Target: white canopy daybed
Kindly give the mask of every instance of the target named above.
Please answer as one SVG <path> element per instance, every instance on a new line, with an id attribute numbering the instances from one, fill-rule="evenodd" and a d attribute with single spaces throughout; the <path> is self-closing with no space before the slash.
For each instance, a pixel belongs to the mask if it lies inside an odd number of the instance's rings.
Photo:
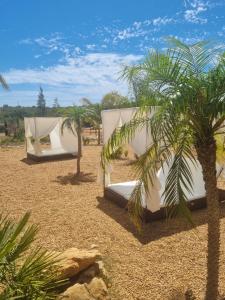
<path id="1" fill-rule="evenodd" d="M 166 216 L 166 212 L 164 202 L 164 197 L 163 193 L 165 188 L 166 179 L 170 168 L 172 164 L 172 158 L 168 165 L 165 163 L 158 171 L 154 181 L 154 185 L 150 184 L 150 195 L 146 195 L 144 188 L 143 189 L 141 202 L 144 209 L 144 217 L 146 221 L 149 221 L 161 218 Z M 127 204 L 134 189 L 137 184 L 137 181 L 130 181 L 118 183 L 110 183 L 110 172 L 112 172 L 111 166 L 107 166 L 104 181 L 104 197 L 113 201 L 122 207 L 127 207 Z M 137 111 L 137 108 L 127 108 L 125 109 L 121 109 L 107 110 L 102 112 L 103 138 L 103 143 L 106 144 L 115 129 L 121 127 L 124 123 L 129 122 Z M 201 165 L 198 161 L 195 165 L 189 160 L 187 160 L 193 177 L 193 189 L 192 193 L 185 191 L 186 196 L 188 200 L 188 205 L 191 210 L 206 207 L 206 194 Z M 145 127 L 138 131 L 130 144 L 135 154 L 139 155 L 143 154 L 152 141 L 150 132 Z M 225 200 L 225 191 L 219 190 L 221 200 Z M 222 169 L 218 167 L 218 173 Z M 153 114 L 154 110 L 150 113 Z"/>
<path id="2" fill-rule="evenodd" d="M 27 158 L 37 161 L 42 161 L 58 159 L 67 158 L 72 158 L 76 156 L 78 147 L 77 137 L 71 131 L 65 127 L 62 135 L 61 128 L 64 119 L 61 117 L 34 117 L 32 118 L 24 118 L 26 145 Z M 50 149 L 41 149 L 40 140 L 49 135 L 51 145 Z"/>

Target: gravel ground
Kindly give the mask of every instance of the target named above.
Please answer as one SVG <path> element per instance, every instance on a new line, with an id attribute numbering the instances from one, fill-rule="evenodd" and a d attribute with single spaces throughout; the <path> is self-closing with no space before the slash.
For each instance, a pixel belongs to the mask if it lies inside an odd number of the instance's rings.
<path id="1" fill-rule="evenodd" d="M 119 300 L 131 300 L 136 299 L 143 300 L 172 299 L 172 294 L 179 290 L 189 287 L 193 289 L 200 299 L 200 295 L 204 289 L 206 272 L 206 247 L 207 227 L 205 223 L 206 215 L 206 209 L 193 213 L 193 219 L 196 224 L 196 229 L 190 229 L 189 225 L 178 219 L 169 222 L 163 221 L 158 221 L 144 226 L 142 235 L 137 234 L 128 217 L 127 212 L 117 207 L 103 198 L 102 187 L 96 183 L 97 170 L 96 166 L 99 159 L 100 147 L 94 146 L 85 146 L 82 162 L 82 169 L 84 173 L 79 180 L 74 180 L 72 175 L 75 168 L 75 160 L 60 161 L 37 164 L 28 164 L 25 158 L 24 148 L 12 148 L 0 149 L 0 191 L 1 211 L 9 214 L 13 217 L 19 218 L 27 209 L 32 211 L 31 222 L 40 224 L 40 230 L 37 243 L 50 250 L 61 250 L 71 247 L 88 248 L 93 244 L 99 245 L 99 250 L 103 253 L 110 276 L 112 299 Z M 225 207 L 221 207 L 221 235 L 220 288 L 221 292 L 225 292 Z M 113 178 L 114 182 L 121 180 L 129 180 L 132 176 L 127 161 L 117 161 Z"/>

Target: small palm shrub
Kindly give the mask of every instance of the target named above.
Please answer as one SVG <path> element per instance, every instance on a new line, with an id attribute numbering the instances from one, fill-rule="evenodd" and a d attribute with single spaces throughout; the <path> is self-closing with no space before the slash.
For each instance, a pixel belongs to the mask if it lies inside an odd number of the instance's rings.
<path id="1" fill-rule="evenodd" d="M 31 245 L 35 239 L 38 229 L 37 225 L 27 225 L 31 213 L 26 213 L 17 224 L 7 217 L 0 217 L 0 300 L 7 299 L 37 300 L 35 299 L 43 300 L 56 299 L 57 291 L 65 282 L 58 279 L 56 265 L 57 260 L 56 256 L 45 251 L 40 248 L 36 248 L 29 251 Z"/>
<path id="2" fill-rule="evenodd" d="M 90 143 L 90 138 L 88 137 L 84 137 L 83 135 L 83 144 L 85 145 L 89 145 Z"/>
<path id="3" fill-rule="evenodd" d="M 123 147 L 118 147 L 111 155 L 110 157 L 112 160 L 115 159 L 121 159 L 123 154 Z"/>
<path id="4" fill-rule="evenodd" d="M 125 150 L 124 153 L 125 158 L 127 158 L 129 153 L 128 150 Z"/>

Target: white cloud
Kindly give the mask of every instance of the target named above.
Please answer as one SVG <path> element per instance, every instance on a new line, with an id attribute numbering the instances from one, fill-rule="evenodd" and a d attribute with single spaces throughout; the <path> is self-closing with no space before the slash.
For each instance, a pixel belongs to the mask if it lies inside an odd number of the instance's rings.
<path id="1" fill-rule="evenodd" d="M 9 93 L 0 94 L 0 103 L 6 99 L 15 99 L 15 104 L 20 99 L 24 99 L 27 103 L 29 98 L 35 105 L 34 94 L 38 91 L 16 91 L 16 89 L 19 85 L 36 86 L 43 85 L 44 89 L 46 89 L 46 96 L 54 98 L 57 97 L 60 99 L 70 101 L 78 99 L 85 96 L 95 100 L 101 99 L 104 94 L 112 90 L 117 90 L 122 93 L 127 93 L 127 83 L 118 79 L 121 74 L 122 69 L 124 65 L 130 65 L 138 62 L 143 57 L 139 55 L 124 55 L 109 53 L 94 53 L 68 59 L 66 64 L 59 64 L 55 66 L 47 68 L 31 69 L 27 69 L 23 70 L 19 69 L 13 69 L 3 74 L 11 89 Z"/>
<path id="2" fill-rule="evenodd" d="M 86 47 L 87 50 L 94 50 L 96 47 L 96 45 L 94 44 L 87 44 Z"/>
<path id="3" fill-rule="evenodd" d="M 207 23 L 207 18 L 204 18 L 200 17 L 200 14 L 208 10 L 208 5 L 206 2 L 199 0 L 194 0 L 192 1 L 188 1 L 186 4 L 186 6 L 188 2 L 189 6 L 189 9 L 185 10 L 184 15 L 185 20 L 192 23 L 198 24 L 202 24 Z"/>
<path id="4" fill-rule="evenodd" d="M 171 18 L 165 16 L 161 17 L 158 17 L 154 19 L 150 19 L 142 21 L 134 21 L 132 25 L 122 29 L 115 29 L 110 31 L 110 33 L 113 38 L 113 43 L 116 44 L 120 41 L 128 40 L 129 39 L 134 38 L 145 37 L 149 36 L 153 33 L 161 30 L 161 27 L 167 25 L 176 23 L 179 21 L 176 19 L 171 17 Z M 109 30 L 107 27 L 107 31 L 109 34 Z M 107 41 L 108 42 L 111 40 Z"/>
<path id="5" fill-rule="evenodd" d="M 74 50 L 76 54 L 80 54 L 82 51 L 80 47 L 75 47 Z M 68 49 L 65 49 L 67 53 L 68 53 Z M 64 51 L 64 53 L 65 53 L 65 52 Z"/>
<path id="6" fill-rule="evenodd" d="M 172 18 L 163 17 L 159 17 L 157 18 L 152 20 L 152 24 L 155 26 L 168 25 L 166 24 L 175 23 L 176 21 L 176 20 Z"/>
<path id="7" fill-rule="evenodd" d="M 68 58 L 70 55 L 79 54 L 82 52 L 81 48 L 65 42 L 65 39 L 60 33 L 56 32 L 50 35 L 50 37 L 41 36 L 34 39 L 29 39 L 31 38 L 24 39 L 19 42 L 20 44 L 29 45 L 34 45 L 38 46 L 40 50 L 42 55 L 49 55 L 54 52 L 58 52 L 62 53 L 65 58 Z M 41 54 L 36 54 L 39 55 Z"/>
<path id="8" fill-rule="evenodd" d="M 22 44 L 29 45 L 33 43 L 31 39 L 27 38 L 27 39 L 20 40 L 19 43 Z"/>

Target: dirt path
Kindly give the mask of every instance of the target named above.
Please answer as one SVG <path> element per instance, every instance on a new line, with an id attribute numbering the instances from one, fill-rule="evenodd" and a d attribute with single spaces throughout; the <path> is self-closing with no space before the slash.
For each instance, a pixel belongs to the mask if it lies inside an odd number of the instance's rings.
<path id="1" fill-rule="evenodd" d="M 127 212 L 103 199 L 102 187 L 96 183 L 98 155 L 101 147 L 87 145 L 84 149 L 84 156 L 82 160 L 82 169 L 85 173 L 81 181 L 76 181 L 71 177 L 75 167 L 75 160 L 62 161 L 37 164 L 28 164 L 23 160 L 25 154 L 23 149 L 0 149 L 0 195 L 1 211 L 18 218 L 27 210 L 32 210 L 32 222 L 41 224 L 38 243 L 48 249 L 60 250 L 70 247 L 89 247 L 93 244 L 97 244 L 104 257 L 111 276 L 111 285 L 112 299 L 119 300 L 131 300 L 135 299 L 144 300 L 170 299 L 171 294 L 178 289 L 189 286 L 199 295 L 205 283 L 206 257 L 206 240 L 207 228 L 205 224 L 206 214 L 205 210 L 193 213 L 193 218 L 197 225 L 197 231 L 191 230 L 188 225 L 178 220 L 173 220 L 168 224 L 162 221 L 146 225 L 141 236 L 137 234 L 128 217 Z M 221 229 L 222 233 L 221 276 L 220 282 L 221 290 L 225 292 L 225 208 L 222 208 Z M 117 167 L 112 180 L 130 179 L 130 168 L 125 161 L 116 162 Z"/>

